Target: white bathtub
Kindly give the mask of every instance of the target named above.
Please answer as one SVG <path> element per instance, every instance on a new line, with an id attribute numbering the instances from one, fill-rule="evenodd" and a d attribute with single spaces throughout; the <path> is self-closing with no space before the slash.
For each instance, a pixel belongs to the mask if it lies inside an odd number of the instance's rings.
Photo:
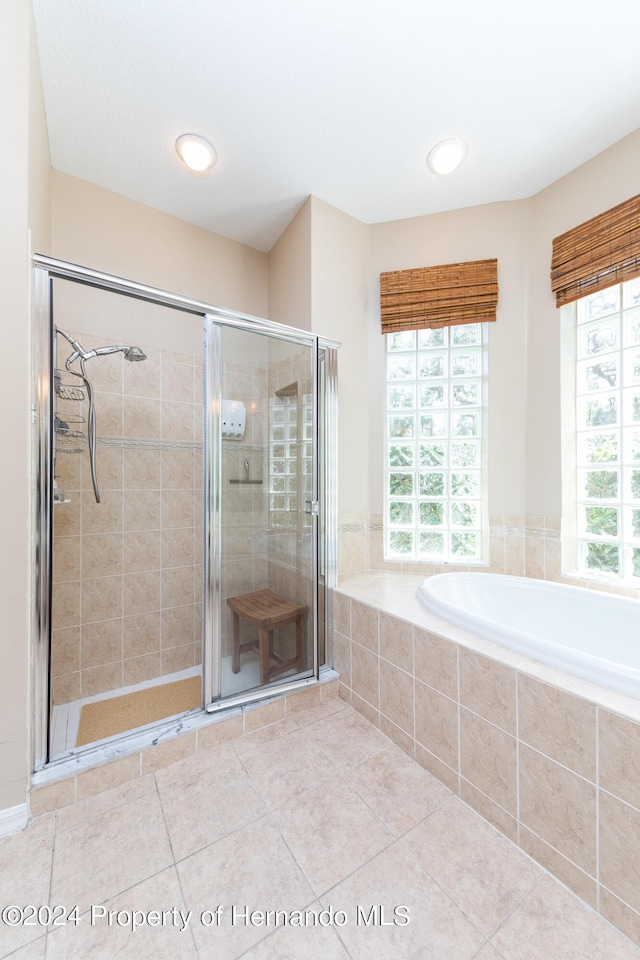
<path id="1" fill-rule="evenodd" d="M 615 596 L 597 591 L 534 579 L 494 574 L 474 573 L 444 573 L 427 578 L 418 586 L 417 595 L 424 607 L 444 619 L 477 635 L 532 658 L 614 690 L 640 699 L 640 601 Z"/>

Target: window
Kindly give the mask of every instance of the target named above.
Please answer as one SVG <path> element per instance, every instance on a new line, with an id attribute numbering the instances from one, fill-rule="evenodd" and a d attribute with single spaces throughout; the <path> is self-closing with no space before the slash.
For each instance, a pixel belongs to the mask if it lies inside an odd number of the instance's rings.
<path id="1" fill-rule="evenodd" d="M 640 277 L 581 298 L 570 309 L 575 310 L 576 445 L 575 449 L 576 565 L 578 572 L 637 582 L 640 577 Z"/>
<path id="2" fill-rule="evenodd" d="M 470 323 L 459 325 L 386 334 L 387 350 L 387 407 L 385 501 L 385 555 L 387 559 L 410 561 L 466 564 L 482 562 L 486 555 L 487 512 L 485 475 L 487 323 Z"/>

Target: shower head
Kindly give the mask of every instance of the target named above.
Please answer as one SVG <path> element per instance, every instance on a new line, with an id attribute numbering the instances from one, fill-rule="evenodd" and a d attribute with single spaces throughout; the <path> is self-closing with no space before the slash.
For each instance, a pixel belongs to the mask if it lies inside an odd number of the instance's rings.
<path id="1" fill-rule="evenodd" d="M 127 360 L 132 361 L 139 361 L 146 360 L 147 356 L 139 347 L 130 345 L 113 345 L 96 348 L 86 351 L 78 341 L 59 327 L 56 327 L 57 332 L 64 336 L 74 349 L 74 353 L 66 360 L 66 367 L 73 373 L 70 366 L 78 359 L 83 362 L 98 356 L 108 355 L 113 353 L 122 352 Z"/>
<path id="2" fill-rule="evenodd" d="M 137 361 L 142 361 L 147 359 L 146 355 L 139 347 L 135 346 L 128 346 L 124 351 L 124 355 L 125 359 L 132 362 Z"/>
<path id="3" fill-rule="evenodd" d="M 87 360 L 93 357 L 107 355 L 115 353 L 122 352 L 126 360 L 133 361 L 139 361 L 147 359 L 143 351 L 137 346 L 123 345 L 114 345 L 97 348 L 87 352 L 83 355 L 82 359 Z"/>

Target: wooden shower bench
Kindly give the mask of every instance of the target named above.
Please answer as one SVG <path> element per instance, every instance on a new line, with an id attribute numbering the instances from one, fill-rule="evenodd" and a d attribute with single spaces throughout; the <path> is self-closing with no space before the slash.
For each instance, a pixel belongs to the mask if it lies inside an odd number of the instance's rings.
<path id="1" fill-rule="evenodd" d="M 227 602 L 233 614 L 233 634 L 232 669 L 235 674 L 240 671 L 240 655 L 251 649 L 257 649 L 259 653 L 261 684 L 265 684 L 275 677 L 291 669 L 301 670 L 303 665 L 306 619 L 308 609 L 306 605 L 289 601 L 269 590 L 262 590 L 227 598 Z M 282 626 L 295 621 L 296 628 L 296 652 L 294 657 L 284 660 L 273 652 L 273 629 L 277 626 Z M 246 643 L 240 644 L 240 617 L 258 626 L 258 639 Z"/>

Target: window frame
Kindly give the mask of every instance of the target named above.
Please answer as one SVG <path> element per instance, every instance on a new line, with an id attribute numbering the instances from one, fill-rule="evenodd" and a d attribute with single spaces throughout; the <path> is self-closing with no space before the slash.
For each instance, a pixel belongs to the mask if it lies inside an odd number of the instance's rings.
<path id="1" fill-rule="evenodd" d="M 640 278 L 631 278 L 561 306 L 562 381 L 562 423 L 566 425 L 562 435 L 563 516 L 562 531 L 562 568 L 565 575 L 623 586 L 640 587 L 640 536 L 629 536 L 629 531 L 640 522 L 640 497 L 634 500 L 631 494 L 633 482 L 640 483 L 640 419 L 627 418 L 626 413 L 636 394 L 640 403 L 640 372 L 628 379 L 632 351 L 637 355 L 640 370 Z M 580 349 L 581 331 L 596 330 L 599 323 L 604 326 L 615 320 L 617 339 L 615 348 L 591 352 Z M 589 544 L 617 547 L 619 569 L 609 571 L 589 564 Z M 600 472 L 616 473 L 615 497 L 590 497 L 589 476 L 597 473 L 600 465 Z M 616 365 L 616 384 L 589 389 L 589 371 L 603 366 L 603 362 L 594 363 L 600 356 L 605 363 Z M 618 307 L 592 317 L 586 316 L 588 301 L 616 289 Z M 616 511 L 616 534 L 595 532 L 594 510 Z M 602 443 L 607 436 L 617 455 L 611 460 L 588 458 L 599 438 Z M 637 311 L 638 333 L 634 344 L 628 334 L 632 309 Z M 618 411 L 614 420 L 607 420 L 606 409 L 597 404 L 604 399 Z M 633 457 L 633 429 L 638 436 L 637 457 Z M 584 422 L 593 416 L 605 421 L 587 426 Z M 634 287 L 636 301 L 630 303 Z M 590 531 L 588 511 L 592 511 Z M 632 575 L 635 564 L 638 574 Z"/>

